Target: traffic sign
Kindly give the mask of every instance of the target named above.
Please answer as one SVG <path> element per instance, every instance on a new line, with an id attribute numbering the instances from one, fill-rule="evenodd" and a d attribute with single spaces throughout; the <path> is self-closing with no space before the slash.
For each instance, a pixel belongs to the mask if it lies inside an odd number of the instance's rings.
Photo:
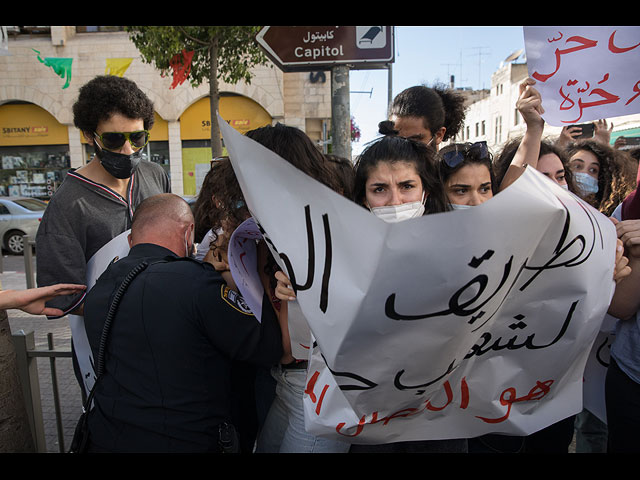
<path id="1" fill-rule="evenodd" d="M 394 61 L 394 29 L 390 26 L 266 26 L 255 36 L 258 43 L 272 61 L 284 71 L 315 71 L 339 65 L 348 65 L 353 69 L 365 69 L 384 68 Z"/>

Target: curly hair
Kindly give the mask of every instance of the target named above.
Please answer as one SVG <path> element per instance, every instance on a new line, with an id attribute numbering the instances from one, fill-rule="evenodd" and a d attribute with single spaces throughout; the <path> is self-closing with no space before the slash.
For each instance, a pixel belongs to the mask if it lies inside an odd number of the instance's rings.
<path id="1" fill-rule="evenodd" d="M 522 136 L 506 142 L 499 154 L 494 158 L 493 167 L 495 178 L 496 186 L 499 187 L 509 167 L 522 140 Z M 541 141 L 538 159 L 547 154 L 555 154 L 560 160 L 564 168 L 565 179 L 569 191 L 577 195 L 579 192 L 576 187 L 572 172 L 569 167 L 568 157 L 565 151 L 559 148 L 551 141 L 546 139 Z"/>
<path id="2" fill-rule="evenodd" d="M 150 130 L 154 123 L 154 108 L 152 102 L 133 81 L 125 78 L 111 75 L 102 75 L 96 77 L 81 87 L 77 101 L 73 104 L 74 125 L 82 131 L 91 133 L 95 132 L 100 122 L 108 120 L 112 116 L 117 113 L 121 114 L 130 119 L 143 119 L 145 130 Z"/>
<path id="3" fill-rule="evenodd" d="M 425 128 L 434 135 L 440 128 L 445 127 L 446 131 L 442 141 L 455 137 L 463 125 L 466 113 L 465 99 L 462 95 L 442 84 L 436 84 L 431 87 L 421 85 L 408 88 L 398 94 L 394 99 L 389 111 L 389 118 L 393 116 L 402 117 L 419 117 L 423 119 Z"/>
<path id="4" fill-rule="evenodd" d="M 598 159 L 600 166 L 598 177 L 598 192 L 592 197 L 586 199 L 591 205 L 605 215 L 610 216 L 618 205 L 635 189 L 636 176 L 629 162 L 623 157 L 621 152 L 593 139 L 584 139 L 569 144 L 566 148 L 566 152 L 569 159 L 581 151 L 591 152 Z"/>
<path id="5" fill-rule="evenodd" d="M 415 166 L 416 171 L 421 178 L 423 190 L 429 193 L 425 203 L 425 214 L 438 213 L 450 210 L 446 194 L 437 167 L 435 157 L 435 149 L 415 140 L 389 135 L 380 138 L 370 143 L 360 155 L 356 163 L 353 198 L 356 203 L 365 206 L 366 184 L 372 169 L 382 162 L 406 162 Z"/>
<path id="6" fill-rule="evenodd" d="M 204 228 L 204 220 L 208 222 L 206 226 L 213 231 L 216 240 L 220 231 L 232 232 L 245 220 L 251 215 L 246 205 L 244 197 L 229 158 L 222 158 L 214 162 L 203 184 L 203 188 L 211 198 L 206 218 L 202 212 L 197 212 L 200 219 L 200 228 Z M 229 237 L 225 235 L 225 245 L 218 245 L 226 250 Z"/>

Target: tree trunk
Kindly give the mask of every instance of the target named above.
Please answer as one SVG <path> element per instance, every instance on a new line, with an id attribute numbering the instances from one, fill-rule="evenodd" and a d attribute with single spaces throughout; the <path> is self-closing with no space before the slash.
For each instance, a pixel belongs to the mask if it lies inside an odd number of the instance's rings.
<path id="1" fill-rule="evenodd" d="M 217 115 L 219 108 L 219 97 L 217 71 L 218 69 L 218 40 L 216 36 L 213 40 L 210 50 L 210 104 L 211 126 L 211 141 L 212 157 L 214 158 L 222 155 L 222 151 L 221 132 L 219 127 Z"/>
<path id="2" fill-rule="evenodd" d="M 17 371 L 16 357 L 6 310 L 0 310 L 0 453 L 34 453 L 35 449 L 24 402 L 22 390 Z"/>

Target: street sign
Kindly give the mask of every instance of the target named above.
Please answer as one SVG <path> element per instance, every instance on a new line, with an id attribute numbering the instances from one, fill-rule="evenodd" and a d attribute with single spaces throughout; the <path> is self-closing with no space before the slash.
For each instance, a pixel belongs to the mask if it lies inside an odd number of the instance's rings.
<path id="1" fill-rule="evenodd" d="M 284 71 L 315 71 L 330 68 L 337 65 L 348 65 L 353 69 L 364 69 L 385 68 L 394 61 L 394 29 L 390 26 L 266 26 L 255 36 L 258 43 L 273 62 Z"/>

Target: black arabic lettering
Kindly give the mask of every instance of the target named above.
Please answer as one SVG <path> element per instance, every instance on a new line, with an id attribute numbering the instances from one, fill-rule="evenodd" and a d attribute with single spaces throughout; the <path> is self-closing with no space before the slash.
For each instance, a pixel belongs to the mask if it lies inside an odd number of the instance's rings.
<path id="1" fill-rule="evenodd" d="M 436 383 L 452 373 L 454 369 L 455 358 L 444 373 L 438 377 L 432 380 L 423 383 L 418 385 L 404 385 L 400 380 L 405 371 L 404 369 L 398 371 L 394 379 L 394 386 L 399 390 L 405 390 L 414 389 L 419 390 L 415 393 L 419 395 L 425 392 L 423 389 L 428 387 Z"/>
<path id="2" fill-rule="evenodd" d="M 491 351 L 499 351 L 504 349 L 511 350 L 515 350 L 523 348 L 534 350 L 547 348 L 558 342 L 565 334 L 572 320 L 578 301 L 572 303 L 568 313 L 558 333 L 554 339 L 547 343 L 538 345 L 534 343 L 535 333 L 528 336 L 525 341 L 518 343 L 518 335 L 513 336 L 505 343 L 501 343 L 504 339 L 500 336 L 494 341 L 491 333 L 487 332 L 483 333 L 480 338 L 480 342 L 473 345 L 469 353 L 465 356 L 465 360 L 475 356 L 481 356 Z M 519 322 L 509 326 L 513 329 L 522 329 L 527 326 L 522 320 L 525 316 L 519 315 L 515 317 Z"/>
<path id="3" fill-rule="evenodd" d="M 495 290 L 489 297 L 479 304 L 471 308 L 467 308 L 475 302 L 484 292 L 487 287 L 488 281 L 487 275 L 481 274 L 475 277 L 453 294 L 449 302 L 449 308 L 444 310 L 431 313 L 414 315 L 401 314 L 397 312 L 395 307 L 396 293 L 390 295 L 385 303 L 385 314 L 390 318 L 396 320 L 419 320 L 427 318 L 452 314 L 459 316 L 466 316 L 471 315 L 480 309 L 487 303 L 500 291 L 507 281 L 511 270 L 514 257 L 512 255 L 505 265 L 502 278 L 498 286 Z M 467 290 L 475 284 L 479 286 L 477 293 L 470 299 L 460 304 L 460 299 Z M 490 258 L 493 254 L 493 250 L 488 250 L 480 260 L 475 258 L 468 264 L 475 269 L 485 258 Z"/>
<path id="4" fill-rule="evenodd" d="M 315 273 L 315 244 L 310 210 L 310 206 L 306 205 L 304 209 L 307 235 L 307 249 L 308 253 L 307 272 L 307 277 L 305 283 L 301 285 L 297 283 L 295 273 L 289 257 L 284 253 L 278 253 L 285 264 L 294 292 L 302 291 L 310 289 L 313 284 Z M 325 239 L 325 258 L 320 295 L 320 308 L 323 313 L 326 312 L 328 304 L 328 290 L 331 271 L 332 259 L 332 244 L 328 214 L 323 214 L 322 216 Z"/>
<path id="5" fill-rule="evenodd" d="M 604 340 L 598 348 L 597 348 L 595 357 L 597 362 L 604 367 L 607 368 L 609 367 L 609 363 L 610 355 L 609 357 L 610 343 L 610 339 L 607 335 Z M 606 352 L 606 360 L 605 357 L 605 350 Z"/>
<path id="6" fill-rule="evenodd" d="M 327 361 L 323 354 L 319 352 L 327 368 L 336 379 L 336 383 L 340 377 L 354 380 L 360 383 L 343 384 L 338 386 L 342 391 L 365 390 L 369 390 L 378 386 L 375 382 L 357 374 L 349 372 L 339 372 L 334 370 L 329 366 Z M 315 340 L 312 348 L 315 349 L 318 347 L 317 341 Z"/>
<path id="7" fill-rule="evenodd" d="M 527 270 L 535 271 L 531 278 L 520 287 L 520 291 L 524 291 L 542 272 L 551 269 L 563 267 L 568 268 L 581 265 L 588 260 L 594 250 L 596 242 L 596 226 L 599 234 L 601 248 L 604 248 L 604 241 L 599 224 L 593 219 L 592 215 L 586 207 L 579 201 L 575 203 L 586 213 L 591 225 L 592 241 L 588 251 L 584 235 L 576 235 L 572 240 L 565 244 L 570 229 L 571 215 L 569 210 L 561 198 L 556 197 L 563 206 L 566 214 L 563 228 L 558 241 L 553 251 L 554 255 L 542 266 L 533 266 L 527 265 L 523 268 Z M 582 245 L 576 255 L 564 261 L 557 263 L 553 263 L 558 259 L 566 252 L 578 242 Z"/>

